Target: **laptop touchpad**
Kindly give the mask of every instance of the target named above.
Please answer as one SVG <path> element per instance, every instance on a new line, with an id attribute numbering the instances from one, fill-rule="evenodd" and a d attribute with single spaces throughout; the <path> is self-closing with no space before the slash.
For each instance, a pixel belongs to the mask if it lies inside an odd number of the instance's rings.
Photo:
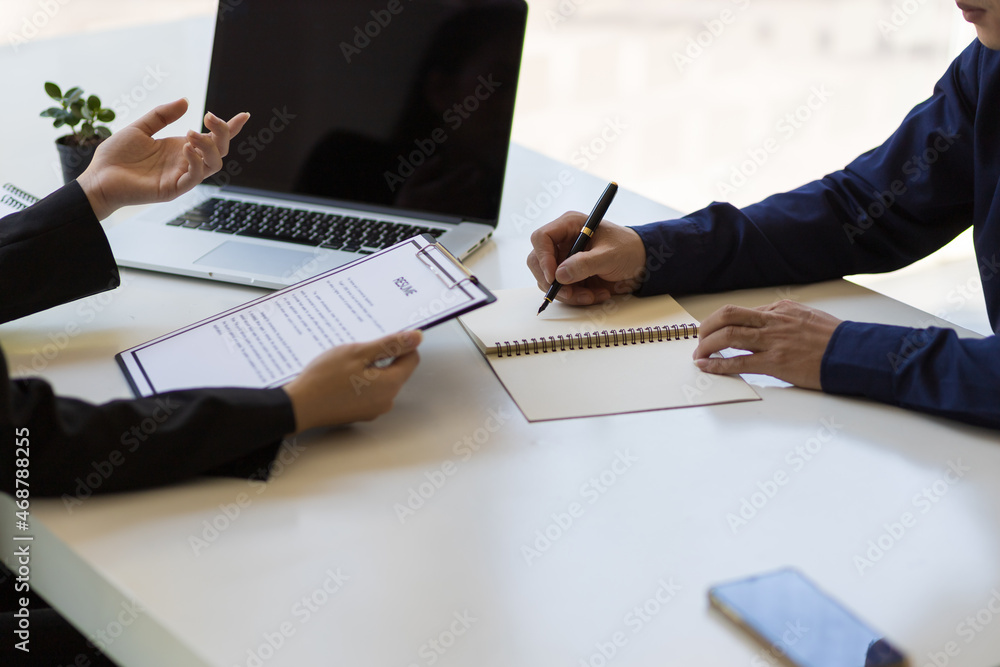
<path id="1" fill-rule="evenodd" d="M 290 276 L 300 270 L 316 258 L 316 254 L 247 243 L 233 242 L 229 241 L 220 245 L 193 263 L 224 269 L 282 277 Z"/>

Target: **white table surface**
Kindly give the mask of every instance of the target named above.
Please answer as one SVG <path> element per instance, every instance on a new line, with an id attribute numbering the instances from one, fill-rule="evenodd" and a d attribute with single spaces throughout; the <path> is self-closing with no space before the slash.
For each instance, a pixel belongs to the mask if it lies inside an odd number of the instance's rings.
<path id="1" fill-rule="evenodd" d="M 374 422 L 298 439 L 289 463 L 266 486 L 238 480 L 206 480 L 140 493 L 89 498 L 69 511 L 61 499 L 34 502 L 32 584 L 87 634 L 104 633 L 108 653 L 125 665 L 260 665 L 596 665 L 617 632 L 626 640 L 607 664 L 632 666 L 765 664 L 762 649 L 707 606 L 706 589 L 714 583 L 787 565 L 796 566 L 904 648 L 917 666 L 955 642 L 948 665 L 987 667 L 1000 663 L 1000 615 L 987 608 L 1000 588 L 1000 444 L 997 433 L 876 404 L 791 388 L 754 378 L 763 401 L 528 425 L 458 324 L 451 323 L 427 333 L 420 366 L 390 414 Z M 126 270 L 123 288 L 0 326 L 10 368 L 37 366 L 61 393 L 96 401 L 129 396 L 113 353 L 259 295 L 260 290 Z M 186 92 L 200 109 L 211 26 L 199 20 L 30 45 L 16 54 L 0 53 L 0 64 L 18 86 L 58 76 L 68 82 L 85 69 L 67 51 L 89 38 L 108 59 L 134 53 L 125 66 L 139 75 L 147 64 L 172 72 L 151 97 L 162 101 Z M 500 288 L 533 284 L 524 264 L 532 228 L 570 208 L 589 209 L 604 183 L 525 149 L 514 147 L 496 239 L 468 262 L 487 285 Z M 844 317 L 926 326 L 930 316 L 846 282 L 760 290 L 680 300 L 700 320 L 725 301 L 757 305 L 781 298 L 796 298 Z M 46 160 L 23 147 L 16 155 L 33 155 L 14 171 L 5 149 L 0 175 L 37 190 L 53 182 Z M 670 209 L 623 191 L 609 217 L 633 224 L 672 216 Z M 727 518 L 781 470 L 789 478 L 746 525 L 733 530 Z M 855 561 L 906 511 L 916 518 L 885 554 L 861 574 Z M 575 502 L 583 513 L 530 564 L 523 552 Z M 663 582 L 681 587 L 674 597 L 641 623 L 628 613 L 657 596 Z M 71 322 L 81 329 L 53 359 L 40 363 L 34 355 Z M 395 508 L 431 479 L 442 483 L 404 523 Z M 529 220 L 530 206 L 564 171 L 571 185 Z M 0 528 L 5 546 L 11 544 L 13 505 L 0 497 Z M 788 458 L 798 447 L 821 447 L 801 468 Z M 590 481 L 614 466 L 621 472 L 600 492 Z M 970 468 L 955 485 L 942 482 L 951 463 Z M 935 486 L 942 494 L 924 506 L 914 496 Z M 979 614 L 982 631 L 967 632 L 962 620 Z M 30 129 L 34 149 L 45 141 L 43 129 Z M 204 526 L 213 521 L 224 528 L 215 537 Z"/>

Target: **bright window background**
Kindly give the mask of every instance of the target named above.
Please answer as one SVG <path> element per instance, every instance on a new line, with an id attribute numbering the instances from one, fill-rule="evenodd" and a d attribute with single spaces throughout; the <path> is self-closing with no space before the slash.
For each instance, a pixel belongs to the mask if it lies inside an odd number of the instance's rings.
<path id="1" fill-rule="evenodd" d="M 831 172 L 886 139 L 911 107 L 927 97 L 952 58 L 974 38 L 972 27 L 964 24 L 952 0 L 529 0 L 531 11 L 514 134 L 515 141 L 682 210 L 693 210 L 717 199 L 745 205 Z M 859 282 L 981 333 L 990 333 L 968 233 L 942 251 L 893 275 L 857 277 Z M 24 21 L 55 5 L 60 8 L 39 27 L 39 39 L 213 13 L 215 0 L 1 0 L 0 41 L 21 30 Z M 779 149 L 758 164 L 748 162 L 772 138 Z M 812 97 L 814 109 L 801 109 Z M 600 138 L 606 127 L 612 142 Z"/>

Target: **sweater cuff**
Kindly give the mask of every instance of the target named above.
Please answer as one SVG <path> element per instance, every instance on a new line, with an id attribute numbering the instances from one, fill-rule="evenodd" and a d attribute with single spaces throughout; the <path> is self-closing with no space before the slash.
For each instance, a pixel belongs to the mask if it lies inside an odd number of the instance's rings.
<path id="1" fill-rule="evenodd" d="M 651 296 L 667 293 L 672 282 L 671 277 L 671 271 L 675 263 L 672 261 L 676 254 L 676 230 L 685 223 L 681 220 L 676 221 L 656 222 L 644 225 L 631 227 L 639 236 L 644 245 L 646 253 L 646 278 L 634 293 L 639 296 Z"/>
<path id="2" fill-rule="evenodd" d="M 904 355 L 900 354 L 908 339 L 921 330 L 889 325 L 844 321 L 837 327 L 828 345 L 821 364 L 821 387 L 827 393 L 868 397 L 885 403 L 899 404 L 895 389 L 895 379 Z"/>

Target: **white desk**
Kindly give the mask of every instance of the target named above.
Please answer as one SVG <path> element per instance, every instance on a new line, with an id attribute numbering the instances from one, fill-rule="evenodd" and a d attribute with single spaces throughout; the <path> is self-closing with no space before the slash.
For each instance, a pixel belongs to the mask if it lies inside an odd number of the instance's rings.
<path id="1" fill-rule="evenodd" d="M 775 386 L 761 387 L 761 402 L 535 424 L 526 423 L 469 340 L 454 323 L 430 331 L 421 350 L 422 364 L 388 416 L 367 424 L 299 440 L 302 450 L 267 486 L 236 480 L 209 480 L 136 494 L 90 498 L 69 514 L 60 500 L 33 503 L 34 549 L 31 578 L 36 588 L 87 634 L 106 633 L 109 654 L 124 665 L 258 665 L 331 665 L 601 665 L 600 652 L 620 632 L 625 641 L 608 665 L 746 665 L 763 650 L 708 608 L 705 591 L 713 583 L 785 565 L 796 565 L 907 650 L 917 666 L 953 641 L 961 651 L 948 665 L 991 667 L 1000 659 L 1000 616 L 986 609 L 1000 586 L 1000 450 L 996 433 L 865 402 Z M 0 327 L 9 366 L 30 365 L 35 351 L 72 321 L 82 330 L 41 372 L 63 393 L 101 400 L 129 395 L 112 358 L 115 352 L 260 294 L 253 289 L 125 270 L 122 289 Z M 488 286 L 511 287 L 532 284 L 524 264 L 530 230 L 513 221 L 565 169 L 574 182 L 534 220 L 542 223 L 565 209 L 589 207 L 604 184 L 524 149 L 514 148 L 497 238 L 469 263 Z M 845 282 L 681 300 L 695 317 L 703 318 L 724 300 L 758 305 L 788 295 L 848 318 L 878 313 L 883 322 L 927 324 L 927 315 Z M 726 518 L 781 469 L 790 479 L 735 533 Z M 623 191 L 610 217 L 635 223 L 670 216 L 668 209 Z M 907 510 L 917 521 L 862 575 L 855 562 Z M 193 22 L 169 30 L 148 28 L 130 36 L 150 62 L 168 52 L 163 38 L 204 29 Z M 575 501 L 584 512 L 529 564 L 521 548 L 530 545 Z M 14 512 L 9 498 L 0 499 L 1 539 L 9 546 Z M 406 503 L 412 490 L 425 491 L 424 504 L 402 523 L 395 506 Z M 957 625 L 977 613 L 991 621 L 967 643 Z M 922 514 L 912 498 L 935 484 L 947 491 Z M 941 487 L 950 460 L 971 467 L 957 484 Z M 798 469 L 785 458 L 796 447 L 822 447 Z M 176 65 L 177 77 L 201 91 L 204 72 Z M 654 602 L 663 581 L 681 586 L 669 603 Z M 648 603 L 647 621 L 627 614 Z M 205 522 L 229 526 L 213 537 Z M 582 486 L 603 475 L 605 487 Z M 205 539 L 196 554 L 191 538 Z"/>

